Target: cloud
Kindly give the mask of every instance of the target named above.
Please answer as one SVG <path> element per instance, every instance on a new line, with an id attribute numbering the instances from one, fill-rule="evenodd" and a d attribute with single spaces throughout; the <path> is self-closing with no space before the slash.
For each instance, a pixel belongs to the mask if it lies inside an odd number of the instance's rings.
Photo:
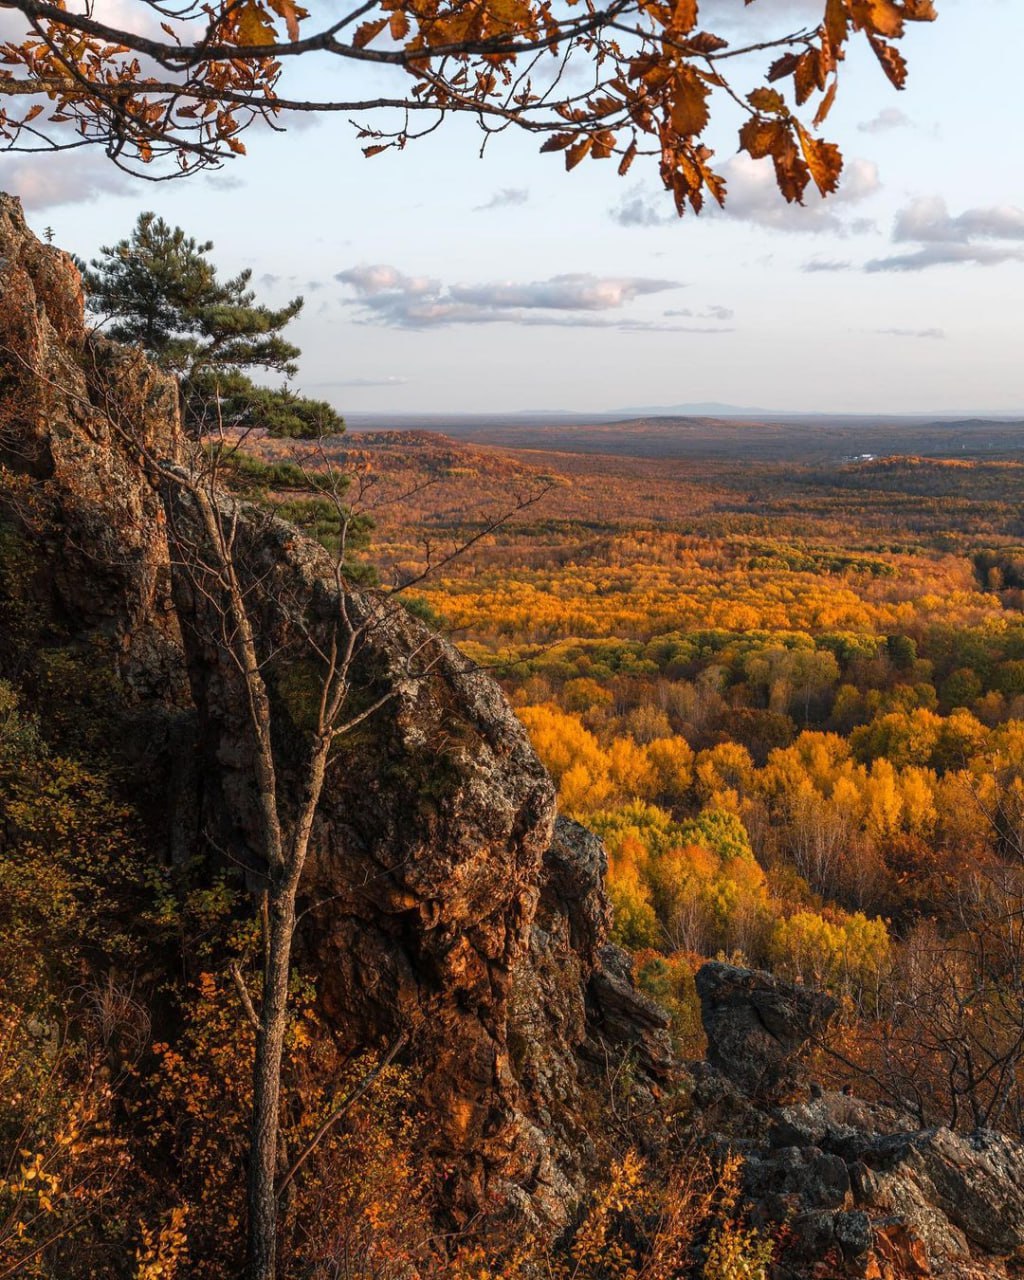
<path id="1" fill-rule="evenodd" d="M 412 297 L 436 294 L 442 287 L 439 281 L 426 277 L 409 277 L 392 266 L 384 264 L 363 264 L 337 273 L 334 277 L 339 283 L 351 285 L 361 297 L 370 299 L 400 294 Z"/>
<path id="2" fill-rule="evenodd" d="M 117 29 L 132 32 L 136 35 L 164 40 L 166 35 L 161 31 L 161 15 L 155 14 L 149 6 L 140 6 L 132 0 L 96 0 L 88 9 L 89 16 L 100 22 Z M 21 13 L 14 11 L 0 15 L 0 39 L 21 42 L 31 35 L 30 24 Z M 83 6 L 70 6 L 81 14 Z M 187 30 L 185 25 L 178 23 L 179 30 Z"/>
<path id="3" fill-rule="evenodd" d="M 1011 206 L 993 206 L 968 209 L 956 216 L 950 215 L 946 202 L 940 197 L 920 197 L 896 214 L 891 238 L 894 243 L 915 246 L 908 251 L 869 261 L 864 268 L 869 272 L 894 272 L 923 270 L 933 266 L 958 264 L 991 265 L 1024 259 L 1024 210 Z"/>
<path id="4" fill-rule="evenodd" d="M 730 326 L 669 324 L 656 321 L 615 321 L 586 319 L 576 322 L 580 327 L 613 328 L 623 332 L 649 332 L 721 335 L 735 332 L 735 328 Z"/>
<path id="5" fill-rule="evenodd" d="M 817 259 L 805 260 L 800 269 L 805 273 L 839 272 L 851 269 L 852 265 L 851 260 L 840 259 Z"/>
<path id="6" fill-rule="evenodd" d="M 389 375 L 375 378 L 371 377 L 364 377 L 331 381 L 313 384 L 320 388 L 330 388 L 334 387 L 349 388 L 365 388 L 407 386 L 410 380 L 406 377 L 399 375 Z"/>
<path id="7" fill-rule="evenodd" d="M 878 134 L 904 128 L 913 128 L 913 122 L 901 109 L 893 107 L 889 107 L 882 110 L 873 118 L 858 125 L 858 130 L 863 133 Z"/>
<path id="8" fill-rule="evenodd" d="M 27 210 L 37 210 L 92 201 L 102 196 L 128 194 L 132 189 L 132 180 L 98 152 L 87 153 L 77 152 L 33 157 L 7 164 L 4 170 L 4 188 L 8 193 L 20 197 Z"/>
<path id="9" fill-rule="evenodd" d="M 962 264 L 966 263 L 985 266 L 1024 260 L 1024 251 L 1015 249 L 984 245 L 935 244 L 907 253 L 868 261 L 865 265 L 865 270 L 870 273 L 919 271 L 936 266 Z"/>
<path id="10" fill-rule="evenodd" d="M 566 273 L 541 281 L 521 283 L 507 282 L 446 285 L 431 277 L 406 275 L 391 265 L 366 263 L 337 273 L 335 279 L 356 292 L 350 304 L 360 309 L 362 321 L 415 329 L 459 324 L 508 322 L 524 325 L 567 325 L 589 327 L 659 327 L 657 322 L 602 319 L 600 313 L 618 310 L 638 298 L 683 287 L 679 281 L 641 277 L 603 277 L 582 273 Z"/>
<path id="11" fill-rule="evenodd" d="M 945 331 L 940 328 L 925 328 L 919 329 L 893 327 L 873 330 L 876 334 L 883 335 L 919 339 L 930 339 L 943 340 L 947 337 Z"/>
<path id="12" fill-rule="evenodd" d="M 722 321 L 731 320 L 735 314 L 732 309 L 718 305 L 711 305 L 702 310 L 680 309 L 664 310 L 663 315 L 667 317 L 678 317 Z"/>
<path id="13" fill-rule="evenodd" d="M 513 188 L 509 187 L 500 189 L 494 193 L 488 201 L 475 207 L 474 211 L 486 211 L 524 205 L 529 201 L 529 190 L 525 188 Z"/>
<path id="14" fill-rule="evenodd" d="M 881 188 L 877 165 L 857 157 L 846 162 L 838 192 L 826 200 L 811 189 L 805 194 L 805 205 L 788 205 L 778 190 L 771 162 L 754 160 L 747 155 L 736 155 L 722 167 L 728 186 L 724 213 L 727 217 L 790 233 L 812 233 L 830 232 L 841 235 L 861 234 L 874 228 L 869 219 L 845 220 L 843 216 L 846 207 L 860 202 L 876 194 Z"/>
<path id="15" fill-rule="evenodd" d="M 726 205 L 721 211 L 710 198 L 706 206 L 710 217 L 725 217 L 791 233 L 832 233 L 844 236 L 862 234 L 876 229 L 874 222 L 864 218 L 851 219 L 844 216 L 848 207 L 873 196 L 881 189 L 877 166 L 870 161 L 854 158 L 846 163 L 839 191 L 825 201 L 812 188 L 807 191 L 804 205 L 788 205 L 779 192 L 771 163 L 740 154 L 732 157 L 721 167 L 727 183 Z M 634 186 L 610 212 L 611 217 L 623 227 L 656 227 L 678 222 L 667 194 Z"/>
<path id="16" fill-rule="evenodd" d="M 897 214 L 893 232 L 893 241 L 914 241 L 970 243 L 974 239 L 1007 239 L 1024 240 L 1024 210 L 1009 206 L 1000 206 L 970 209 L 955 217 L 950 216 L 945 201 L 939 197 L 922 197 Z"/>
<path id="17" fill-rule="evenodd" d="M 626 194 L 618 206 L 610 210 L 610 216 L 623 227 L 650 227 L 666 225 L 678 221 L 677 215 L 671 211 L 668 194 L 662 192 L 652 196 L 641 187 L 634 187 Z"/>
<path id="18" fill-rule="evenodd" d="M 522 284 L 496 283 L 470 286 L 450 285 L 449 294 L 455 301 L 485 308 L 504 309 L 518 308 L 552 310 L 602 311 L 619 307 L 638 297 L 683 287 L 676 281 L 639 277 L 601 278 L 580 272 L 553 276 L 548 280 Z"/>

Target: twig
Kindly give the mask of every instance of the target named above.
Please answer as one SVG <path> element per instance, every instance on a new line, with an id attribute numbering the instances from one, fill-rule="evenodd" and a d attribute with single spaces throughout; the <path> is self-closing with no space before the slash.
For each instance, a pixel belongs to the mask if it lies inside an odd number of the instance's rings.
<path id="1" fill-rule="evenodd" d="M 282 1179 L 277 1189 L 279 1199 L 313 1152 L 329 1131 L 370 1089 L 408 1041 L 408 1033 L 402 1032 L 392 1044 L 376 1067 L 365 1075 L 353 1091 L 336 1107 L 328 1115 L 305 1146 Z"/>

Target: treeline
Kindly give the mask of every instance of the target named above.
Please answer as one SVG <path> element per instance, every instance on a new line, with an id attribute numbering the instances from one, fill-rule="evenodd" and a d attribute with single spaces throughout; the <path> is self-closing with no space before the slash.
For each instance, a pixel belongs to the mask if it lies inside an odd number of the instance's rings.
<path id="1" fill-rule="evenodd" d="M 890 556 L 888 571 L 879 572 L 878 557 L 850 556 L 846 568 L 835 567 L 835 552 L 809 552 L 779 544 L 774 554 L 747 539 L 716 541 L 665 534 L 637 532 L 599 541 L 585 556 L 581 545 L 560 552 L 550 547 L 540 567 L 529 555 L 505 554 L 503 567 L 483 570 L 480 566 L 429 586 L 431 603 L 455 631 L 465 633 L 493 648 L 611 636 L 650 644 L 656 638 L 710 631 L 840 633 L 860 635 L 914 634 L 936 623 L 974 627 L 1004 616 L 1002 601 L 979 588 L 970 564 L 961 557 Z"/>
<path id="2" fill-rule="evenodd" d="M 446 626 L 465 652 L 499 675 L 558 784 L 561 807 L 604 835 L 617 938 L 632 949 L 640 980 L 672 1010 L 680 1050 L 697 1055 L 702 1040 L 692 975 L 704 957 L 722 955 L 833 989 L 843 1000 L 837 1039 L 822 1051 L 821 1076 L 910 1110 L 923 1122 L 1024 1128 L 1024 1008 L 1019 921 L 1024 905 L 1021 779 L 1024 679 L 1019 498 L 1024 470 L 1018 464 L 897 458 L 819 466 L 747 466 L 736 460 L 693 467 L 679 461 L 470 451 L 443 478 L 429 459 L 442 445 L 424 441 L 420 458 L 379 443 L 370 448 L 391 480 L 404 473 L 413 497 L 379 517 L 373 556 L 407 574 L 424 567 L 427 545 L 479 529 L 503 466 L 506 489 L 520 491 L 547 468 L 558 485 L 551 499 L 489 536 L 416 597 L 425 617 Z"/>
<path id="3" fill-rule="evenodd" d="M 864 761 L 880 755 L 940 766 L 963 748 L 949 727 L 937 722 L 962 709 L 988 728 L 1024 714 L 1024 626 L 1003 616 L 974 627 L 932 621 L 911 634 L 874 635 L 867 633 L 708 629 L 657 637 L 646 643 L 610 639 L 568 641 L 533 650 L 523 647 L 500 660 L 504 678 L 517 700 L 529 703 L 550 702 L 579 715 L 586 728 L 644 741 L 678 732 L 697 748 L 725 741 L 738 741 L 762 764 L 771 748 L 788 745 L 803 728 L 816 728 L 853 736 L 854 753 Z M 478 656 L 487 650 L 471 641 L 464 646 Z M 899 746 L 900 735 L 914 737 L 914 746 Z"/>

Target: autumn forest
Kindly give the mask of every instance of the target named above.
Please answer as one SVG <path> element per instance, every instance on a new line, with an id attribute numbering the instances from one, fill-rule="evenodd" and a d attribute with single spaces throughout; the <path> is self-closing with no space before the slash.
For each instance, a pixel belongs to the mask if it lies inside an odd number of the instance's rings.
<path id="1" fill-rule="evenodd" d="M 80 393 L 62 364 L 42 384 L 28 363 L 12 366 L 2 540 L 0 735 L 4 947 L 0 1275 L 218 1278 L 238 1273 L 253 1220 L 251 1115 L 259 1113 L 261 1008 L 281 999 L 270 1242 L 294 1277 L 616 1280 L 803 1276 L 910 1276 L 960 1248 L 854 1206 L 916 1205 L 920 1190 L 853 1190 L 847 1154 L 837 1191 L 820 1172 L 774 1200 L 794 1161 L 839 1159 L 802 1135 L 796 1156 L 765 1156 L 767 1136 L 815 1104 L 859 1117 L 858 1160 L 887 1171 L 889 1130 L 1011 1145 L 1024 1135 L 1024 475 L 1013 421 L 654 418 L 586 423 L 500 418 L 344 426 L 330 405 L 250 383 L 247 363 L 287 364 L 298 352 L 278 335 L 297 309 L 254 309 L 247 274 L 224 284 L 201 274 L 206 249 L 147 214 L 136 225 L 133 255 L 182 254 L 217 301 L 209 335 L 165 341 L 174 383 L 117 343 L 92 347 Z M 250 848 L 292 864 L 287 946 L 273 962 L 278 917 Z M 114 249 L 85 276 L 91 299 L 122 297 L 132 254 Z M 275 814 L 307 813 L 301 839 L 248 801 L 251 774 L 284 795 Z M 735 999 L 783 1003 L 770 1024 L 727 1012 Z M 49 396 L 42 454 L 19 405 Z M 498 1154 L 476 1166 L 496 1114 L 506 1116 Z M 267 732 L 253 744 L 237 726 L 249 716 Z M 162 517 L 151 508 L 158 485 L 172 485 Z M 546 1176 L 521 1173 L 522 1143 Z M 204 340 L 229 368 L 203 363 Z"/>
<path id="2" fill-rule="evenodd" d="M 1016 313 L 1024 220 L 1015 198 L 1020 14 L 1003 0 L 941 5 L 929 0 L 608 0 L 368 0 L 349 9 L 283 0 L 8 0 L 0 34 L 0 1147 L 0 1280 L 1022 1280 L 1024 1276 L 1024 464 Z"/>
<path id="3" fill-rule="evenodd" d="M 558 788 L 559 808 L 601 834 L 607 845 L 615 937 L 634 954 L 640 982 L 673 1011 L 673 1032 L 687 1057 L 702 1047 L 692 975 L 705 957 L 724 956 L 835 991 L 845 1010 L 819 1069 L 881 1099 L 914 1105 L 921 1123 L 994 1123 L 1019 1133 L 1024 1114 L 1020 1059 L 1020 988 L 986 991 L 981 941 L 1019 956 L 1018 868 L 1024 845 L 1024 470 L 1015 450 L 1015 424 L 831 422 L 642 421 L 585 428 L 455 423 L 459 435 L 534 441 L 529 449 L 477 444 L 428 432 L 349 434 L 336 460 L 372 475 L 376 521 L 367 562 L 388 581 L 411 580 L 499 519 L 498 527 L 411 590 L 405 605 L 451 634 L 469 659 L 496 673 Z M 315 526 L 316 498 L 304 507 L 268 473 L 267 496 Z M 304 458 L 302 445 L 265 441 L 254 452 L 265 461 Z M 530 501 L 528 509 L 502 520 L 511 493 Z M 905 435 L 914 453 L 892 452 Z M 871 454 L 884 436 L 891 452 Z"/>

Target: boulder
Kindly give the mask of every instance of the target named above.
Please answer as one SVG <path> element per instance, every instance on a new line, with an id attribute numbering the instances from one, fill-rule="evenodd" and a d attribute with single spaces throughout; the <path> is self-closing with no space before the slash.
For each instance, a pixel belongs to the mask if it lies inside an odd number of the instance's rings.
<path id="1" fill-rule="evenodd" d="M 825 1026 L 837 1009 L 836 1001 L 823 993 L 778 979 L 767 973 L 715 962 L 703 965 L 696 975 L 696 985 L 701 1004 L 702 1021 L 708 1041 L 707 1060 L 751 1097 L 776 1097 L 793 1087 L 798 1079 L 797 1054 L 810 1037 Z"/>
<path id="2" fill-rule="evenodd" d="M 963 1135 L 942 1127 L 914 1133 L 898 1133 L 878 1138 L 866 1148 L 862 1160 L 874 1175 L 865 1189 L 865 1201 L 890 1212 L 903 1212 L 907 1203 L 927 1205 L 930 1212 L 937 1211 L 955 1230 L 947 1234 L 962 1255 L 967 1252 L 965 1244 L 991 1254 L 1006 1256 L 1024 1251 L 1024 1146 L 1005 1135 L 985 1130 Z"/>
<path id="3" fill-rule="evenodd" d="M 752 971 L 714 963 L 699 970 L 696 981 L 709 1042 L 708 1063 L 692 1065 L 694 1104 L 700 1108 L 706 1140 L 717 1151 L 734 1150 L 744 1157 L 743 1190 L 752 1222 L 783 1226 L 791 1243 L 779 1265 L 779 1277 L 796 1280 L 815 1274 L 844 1275 L 872 1280 L 936 1277 L 945 1280 L 991 1280 L 1012 1275 L 1014 1263 L 1024 1257 L 1024 1146 L 1007 1135 L 984 1131 L 961 1135 L 946 1128 L 919 1129 L 912 1117 L 896 1109 L 846 1094 L 820 1090 L 782 1105 L 771 1105 L 780 1088 L 799 1091 L 798 1055 L 801 1044 L 832 1013 L 832 1002 L 819 994 Z"/>

